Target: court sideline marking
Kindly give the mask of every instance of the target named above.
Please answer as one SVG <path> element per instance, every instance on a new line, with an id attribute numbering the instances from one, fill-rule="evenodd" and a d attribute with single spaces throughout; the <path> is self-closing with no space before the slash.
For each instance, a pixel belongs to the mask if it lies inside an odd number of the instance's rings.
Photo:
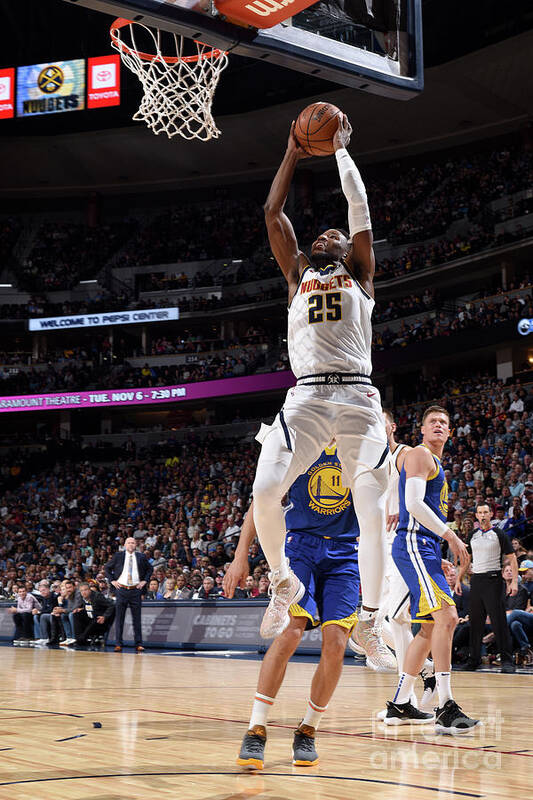
<path id="1" fill-rule="evenodd" d="M 260 777 L 268 777 L 334 780 L 404 787 L 442 793 L 460 797 L 479 798 L 484 798 L 485 795 L 457 790 L 431 786 L 426 786 L 401 782 L 376 779 L 329 775 L 323 775 L 284 773 L 271 773 L 261 772 Z M 163 772 L 131 773 L 115 773 L 99 775 L 90 775 L 62 776 L 54 778 L 46 778 L 24 779 L 16 781 L 0 782 L 0 787 L 12 785 L 47 782 L 76 780 L 143 777 L 198 776 L 242 776 L 244 772 L 210 772 L 200 771 L 198 772 Z"/>

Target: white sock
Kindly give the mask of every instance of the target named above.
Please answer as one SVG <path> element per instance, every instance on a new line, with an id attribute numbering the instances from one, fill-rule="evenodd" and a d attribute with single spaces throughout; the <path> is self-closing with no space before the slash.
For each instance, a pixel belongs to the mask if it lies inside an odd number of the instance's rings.
<path id="1" fill-rule="evenodd" d="M 322 714 L 327 710 L 327 704 L 325 707 L 321 707 L 316 704 L 309 698 L 306 714 L 302 722 L 302 724 L 308 725 L 312 727 L 316 730 L 319 726 Z"/>
<path id="2" fill-rule="evenodd" d="M 409 675 L 403 671 L 400 676 L 396 693 L 393 699 L 393 703 L 401 704 L 409 702 L 414 686 L 416 680 L 416 676 Z"/>
<path id="3" fill-rule="evenodd" d="M 281 582 L 285 580 L 289 577 L 289 563 L 288 558 L 284 557 L 280 565 L 276 569 L 272 569 L 269 575 L 272 584 L 274 588 Z"/>
<path id="4" fill-rule="evenodd" d="M 261 725 L 266 727 L 268 714 L 270 709 L 274 702 L 274 698 L 258 693 L 256 693 L 252 709 L 249 726 L 250 730 L 256 725 Z"/>
<path id="5" fill-rule="evenodd" d="M 358 613 L 358 617 L 359 621 L 368 621 L 373 620 L 377 613 L 378 613 L 378 609 L 377 609 L 373 611 L 369 611 L 364 609 L 360 609 L 362 610 Z"/>
<path id="6" fill-rule="evenodd" d="M 442 708 L 448 700 L 453 699 L 451 689 L 451 672 L 436 672 L 435 674 L 439 700 L 439 707 Z"/>

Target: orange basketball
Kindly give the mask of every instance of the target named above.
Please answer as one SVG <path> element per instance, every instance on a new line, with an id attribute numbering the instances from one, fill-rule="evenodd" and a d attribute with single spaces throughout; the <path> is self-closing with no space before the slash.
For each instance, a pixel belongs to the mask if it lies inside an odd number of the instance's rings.
<path id="1" fill-rule="evenodd" d="M 337 130 L 342 114 L 339 108 L 327 102 L 316 102 L 306 107 L 298 116 L 295 126 L 295 135 L 299 144 L 309 155 L 318 156 L 325 156 L 330 155 L 334 152 L 333 137 Z"/>

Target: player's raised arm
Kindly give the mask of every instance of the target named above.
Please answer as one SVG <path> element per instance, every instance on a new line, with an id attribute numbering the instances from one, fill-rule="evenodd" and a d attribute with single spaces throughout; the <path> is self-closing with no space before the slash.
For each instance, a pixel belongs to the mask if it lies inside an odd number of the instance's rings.
<path id="1" fill-rule="evenodd" d="M 352 132 L 352 128 L 346 115 L 344 115 L 334 136 L 333 141 L 342 189 L 348 203 L 348 218 L 351 247 L 345 259 L 348 267 L 358 281 L 369 295 L 374 296 L 373 280 L 375 271 L 375 260 L 370 215 L 365 186 L 359 171 L 347 150 Z"/>
<path id="2" fill-rule="evenodd" d="M 435 513 L 425 501 L 425 497 L 428 478 L 434 470 L 434 461 L 429 450 L 418 447 L 410 451 L 405 457 L 404 464 L 406 477 L 405 494 L 405 505 L 408 512 L 418 522 L 426 528 L 447 541 L 452 551 L 461 564 L 468 563 L 469 559 L 468 553 L 465 545 L 449 527 Z"/>
<path id="3" fill-rule="evenodd" d="M 286 153 L 274 179 L 264 207 L 265 218 L 271 250 L 289 285 L 289 297 L 296 288 L 299 279 L 300 265 L 304 258 L 299 250 L 294 230 L 292 224 L 284 211 L 285 205 L 297 162 L 307 156 L 294 137 L 294 121 L 291 126 Z"/>

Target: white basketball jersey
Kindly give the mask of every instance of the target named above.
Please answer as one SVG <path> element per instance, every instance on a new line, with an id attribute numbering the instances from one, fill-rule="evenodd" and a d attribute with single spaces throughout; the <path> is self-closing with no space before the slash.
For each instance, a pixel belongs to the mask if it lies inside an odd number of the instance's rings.
<path id="1" fill-rule="evenodd" d="M 296 292 L 289 307 L 288 324 L 288 348 L 291 368 L 296 377 L 335 372 L 370 376 L 372 371 L 371 354 L 372 331 L 371 322 L 374 301 L 348 272 L 344 265 L 339 264 L 320 269 L 309 265 L 303 272 Z"/>

